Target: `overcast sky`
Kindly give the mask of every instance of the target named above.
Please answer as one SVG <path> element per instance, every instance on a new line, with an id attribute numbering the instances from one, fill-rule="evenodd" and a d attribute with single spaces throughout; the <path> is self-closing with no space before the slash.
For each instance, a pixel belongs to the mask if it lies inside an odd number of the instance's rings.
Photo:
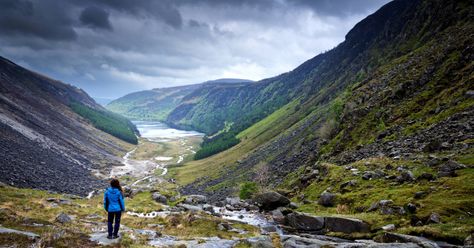
<path id="1" fill-rule="evenodd" d="M 166 87 L 200 82 L 221 78 L 241 78 L 257 80 L 286 72 L 318 54 L 334 47 L 343 40 L 346 33 L 359 21 L 385 4 L 387 0 L 174 0 L 0 0 L 0 55 L 28 68 L 82 88 L 94 97 L 115 98 L 134 91 L 159 87 Z"/>

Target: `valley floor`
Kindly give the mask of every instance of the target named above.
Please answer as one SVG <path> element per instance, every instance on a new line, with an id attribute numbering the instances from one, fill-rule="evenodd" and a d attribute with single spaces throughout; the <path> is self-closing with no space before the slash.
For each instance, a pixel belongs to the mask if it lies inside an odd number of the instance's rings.
<path id="1" fill-rule="evenodd" d="M 457 177 L 442 178 L 434 182 L 425 181 L 402 185 L 388 184 L 381 180 L 359 180 L 356 171 L 362 171 L 375 166 L 414 166 L 403 161 L 373 159 L 354 163 L 345 168 L 332 164 L 323 164 L 329 176 L 315 184 L 309 185 L 305 190 L 303 199 L 296 195 L 291 198 L 297 211 L 322 216 L 358 218 L 370 224 L 370 232 L 350 233 L 330 232 L 323 236 L 313 232 L 303 232 L 277 224 L 278 218 L 295 210 L 283 208 L 263 214 L 255 207 L 233 197 L 220 204 L 212 205 L 202 196 L 180 196 L 179 186 L 168 172 L 168 167 L 179 167 L 191 158 L 200 141 L 196 136 L 163 142 L 142 139 L 137 147 L 123 158 L 125 166 L 112 168 L 111 174 L 119 177 L 125 189 L 127 212 L 122 218 L 121 239 L 112 241 L 106 239 L 106 216 L 102 206 L 102 190 L 93 192 L 86 198 L 31 189 L 20 189 L 2 185 L 0 189 L 0 246 L 15 247 L 88 247 L 101 246 L 122 247 L 341 247 L 349 246 L 354 247 L 389 247 L 390 243 L 374 243 L 373 238 L 382 237 L 386 231 L 425 236 L 459 244 L 474 230 L 474 219 L 472 215 L 472 200 L 468 196 L 473 194 L 474 170 L 470 168 L 459 170 Z M 405 203 L 414 201 L 421 214 L 430 217 L 434 210 L 442 216 L 440 221 L 416 227 L 410 225 L 412 215 L 383 214 L 377 211 L 369 212 L 355 212 L 346 205 L 363 202 L 369 204 L 383 199 L 390 200 L 390 211 L 399 211 Z M 348 185 L 342 203 L 331 207 L 324 207 L 317 203 L 321 190 L 334 187 L 349 180 L 358 181 Z M 445 243 L 436 243 L 414 236 L 395 246 L 414 247 L 436 247 Z M 297 171 L 287 179 L 288 186 L 307 172 Z M 314 220 L 303 214 L 296 225 Z M 418 200 L 414 200 L 419 191 L 427 193 Z M 415 177 L 431 171 L 414 171 Z M 385 242 L 401 241 L 399 237 Z M 442 201 L 450 201 L 449 205 Z"/>

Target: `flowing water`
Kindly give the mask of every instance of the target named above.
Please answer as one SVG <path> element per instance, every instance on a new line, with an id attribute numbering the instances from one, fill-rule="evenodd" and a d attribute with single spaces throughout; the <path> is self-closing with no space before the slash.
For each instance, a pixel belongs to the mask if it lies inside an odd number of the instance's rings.
<path id="1" fill-rule="evenodd" d="M 177 142 L 181 149 L 182 153 L 172 157 L 168 154 L 160 154 L 147 160 L 136 160 L 131 158 L 137 148 L 126 153 L 122 159 L 123 166 L 119 166 L 113 167 L 110 173 L 110 177 L 120 177 L 126 175 L 130 175 L 138 179 L 129 185 L 132 187 L 144 187 L 142 183 L 151 180 L 159 181 L 166 180 L 162 177 L 167 173 L 166 165 L 172 163 L 179 164 L 183 162 L 185 157 L 196 153 L 195 148 L 187 143 L 189 138 L 203 136 L 203 134 L 193 131 L 180 130 L 172 128 L 160 122 L 141 121 L 134 122 L 142 137 L 148 141 L 158 143 Z M 218 247 L 232 247 L 237 242 L 234 240 L 228 240 L 215 237 L 208 237 L 198 238 L 191 240 L 180 240 L 179 238 L 171 236 L 165 236 L 161 237 L 155 237 L 151 239 L 149 244 L 157 247 L 168 246 L 185 245 L 189 247 L 205 247 L 209 248 Z M 271 224 L 262 214 L 257 211 L 230 211 L 224 208 L 214 207 L 214 211 L 221 214 L 223 219 L 242 222 L 262 228 Z M 164 206 L 164 210 L 145 213 L 141 213 L 128 211 L 128 215 L 140 218 L 147 218 L 166 217 L 172 213 L 168 206 Z M 163 170 L 159 176 L 153 173 L 157 169 Z"/>

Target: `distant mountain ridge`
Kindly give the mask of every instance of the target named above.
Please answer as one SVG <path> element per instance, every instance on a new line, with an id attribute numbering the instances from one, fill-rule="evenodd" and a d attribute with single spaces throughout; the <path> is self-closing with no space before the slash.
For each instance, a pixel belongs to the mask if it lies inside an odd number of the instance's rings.
<path id="1" fill-rule="evenodd" d="M 112 101 L 106 105 L 106 108 L 114 112 L 118 113 L 131 119 L 146 120 L 153 120 L 166 121 L 168 114 L 181 103 L 186 96 L 199 88 L 220 85 L 227 85 L 251 83 L 251 80 L 241 79 L 224 78 L 222 79 L 212 80 L 201 83 L 181 86 L 158 88 L 131 93 Z"/>
<path id="2" fill-rule="evenodd" d="M 103 182 L 93 176 L 92 171 L 120 163 L 119 155 L 125 152 L 128 144 L 97 128 L 110 131 L 114 128 L 126 128 L 134 135 L 135 130 L 132 124 L 126 120 L 108 111 L 98 104 L 81 89 L 60 82 L 23 68 L 4 58 L 0 58 L 0 153 L 2 154 L 0 164 L 0 181 L 19 187 L 31 187 L 78 194 L 83 195 Z M 80 116 L 74 106 L 81 109 Z M 120 126 L 117 122 L 123 122 L 124 126 Z M 96 119 L 89 119 L 92 115 Z"/>

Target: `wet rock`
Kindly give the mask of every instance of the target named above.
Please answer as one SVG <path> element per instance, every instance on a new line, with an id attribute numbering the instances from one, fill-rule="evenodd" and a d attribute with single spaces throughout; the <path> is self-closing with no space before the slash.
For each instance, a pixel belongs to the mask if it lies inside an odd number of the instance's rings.
<path id="1" fill-rule="evenodd" d="M 322 217 L 317 217 L 299 213 L 295 212 L 291 213 L 286 216 L 286 223 L 297 230 L 308 231 L 319 231 L 323 229 L 324 227 L 324 218 Z"/>
<path id="2" fill-rule="evenodd" d="M 365 233 L 370 231 L 369 225 L 361 220 L 349 218 L 335 217 L 325 217 L 324 219 L 325 225 L 325 229 L 330 232 L 335 232 L 350 233 L 357 232 L 361 233 Z"/>
<path id="3" fill-rule="evenodd" d="M 152 199 L 157 202 L 163 204 L 167 204 L 168 202 L 168 201 L 167 197 L 157 192 L 156 192 L 152 194 Z"/>
<path id="4" fill-rule="evenodd" d="M 255 237 L 247 239 L 247 241 L 249 244 L 251 248 L 273 248 L 275 247 L 270 237 L 268 236 L 262 236 L 258 237 Z"/>
<path id="5" fill-rule="evenodd" d="M 30 232 L 21 231 L 13 229 L 11 229 L 3 227 L 0 226 L 0 235 L 1 233 L 10 234 L 17 234 L 25 236 L 29 239 L 32 240 L 36 240 L 40 238 L 40 235 Z"/>
<path id="6" fill-rule="evenodd" d="M 225 200 L 225 204 L 232 205 L 232 206 L 236 205 L 240 205 L 241 203 L 241 202 L 240 198 L 236 197 L 232 198 L 226 198 Z"/>
<path id="7" fill-rule="evenodd" d="M 274 222 L 280 224 L 285 224 L 286 219 L 285 218 L 284 214 L 282 213 L 280 209 L 276 209 L 276 210 L 271 211 L 271 215 Z"/>
<path id="8" fill-rule="evenodd" d="M 214 213 L 214 209 L 212 205 L 206 204 L 204 204 L 202 208 L 203 210 L 211 213 Z"/>
<path id="9" fill-rule="evenodd" d="M 419 237 L 415 236 L 402 234 L 387 232 L 382 235 L 381 240 L 382 242 L 387 243 L 412 243 L 422 246 L 420 247 L 431 248 L 431 247 L 435 248 L 439 247 L 435 242 L 423 237 Z"/>
<path id="10" fill-rule="evenodd" d="M 254 197 L 254 201 L 258 204 L 261 210 L 267 210 L 265 211 L 273 210 L 279 207 L 286 206 L 290 204 L 290 200 L 282 195 L 278 193 L 274 192 L 265 192 L 267 193 L 258 194 L 258 195 Z"/>
<path id="11" fill-rule="evenodd" d="M 184 202 L 187 204 L 195 205 L 198 204 L 203 204 L 207 202 L 207 197 L 203 195 L 186 195 L 185 198 Z"/>
<path id="12" fill-rule="evenodd" d="M 60 213 L 56 218 L 55 220 L 60 223 L 65 224 L 63 223 L 68 223 L 72 221 L 72 217 L 64 213 Z"/>
<path id="13" fill-rule="evenodd" d="M 183 208 L 185 211 L 198 212 L 203 211 L 203 210 L 201 206 L 197 206 L 188 204 L 177 204 L 177 207 Z"/>
<path id="14" fill-rule="evenodd" d="M 97 233 L 94 233 L 90 234 L 90 238 L 89 240 L 97 243 L 100 245 L 106 245 L 106 246 L 110 245 L 119 244 L 121 240 L 121 236 L 118 237 L 120 238 L 114 239 L 108 239 L 107 236 L 108 236 L 107 232 L 101 232 Z"/>
<path id="15" fill-rule="evenodd" d="M 331 207 L 335 205 L 336 197 L 336 195 L 332 193 L 327 192 L 323 192 L 325 193 L 322 193 L 318 201 L 318 204 L 327 207 Z"/>
<path id="16" fill-rule="evenodd" d="M 429 217 L 427 221 L 427 224 L 434 223 L 441 223 L 441 222 L 440 218 L 441 219 L 440 215 L 434 212 L 429 216 Z"/>

